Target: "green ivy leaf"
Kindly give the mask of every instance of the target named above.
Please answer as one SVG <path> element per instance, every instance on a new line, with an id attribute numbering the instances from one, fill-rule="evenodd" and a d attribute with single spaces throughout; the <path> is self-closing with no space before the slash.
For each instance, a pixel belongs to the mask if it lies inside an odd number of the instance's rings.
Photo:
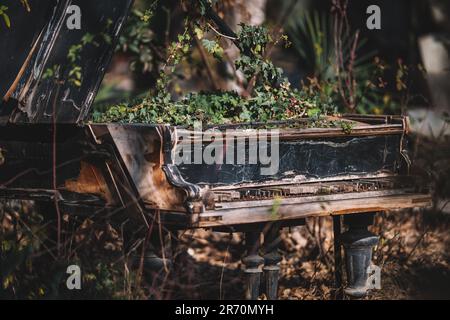
<path id="1" fill-rule="evenodd" d="M 223 48 L 215 41 L 214 40 L 202 39 L 202 44 L 208 52 L 212 54 L 217 58 L 221 58 L 223 54 Z"/>
<path id="2" fill-rule="evenodd" d="M 310 117 L 318 117 L 320 115 L 321 111 L 321 109 L 319 108 L 312 108 L 307 111 L 307 115 Z"/>
<path id="3" fill-rule="evenodd" d="M 7 27 L 10 28 L 11 26 L 11 22 L 9 17 L 6 13 L 2 13 L 2 16 Z"/>

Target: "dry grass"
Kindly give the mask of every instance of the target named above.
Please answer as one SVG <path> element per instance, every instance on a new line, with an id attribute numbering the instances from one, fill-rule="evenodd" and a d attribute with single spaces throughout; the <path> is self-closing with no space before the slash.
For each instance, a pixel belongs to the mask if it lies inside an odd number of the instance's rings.
<path id="1" fill-rule="evenodd" d="M 448 233 L 449 217 L 429 212 L 398 212 L 378 215 L 372 230 L 381 236 L 380 244 L 375 250 L 374 263 L 382 268 L 382 290 L 372 292 L 367 299 L 450 299 L 450 261 L 448 252 L 450 237 Z M 173 276 L 184 286 L 176 285 L 168 291 L 170 298 L 209 299 L 239 299 L 243 297 L 243 284 L 240 270 L 242 266 L 240 260 L 243 253 L 241 234 L 231 235 L 198 230 L 182 237 L 181 251 L 179 263 L 183 265 L 181 274 L 177 270 Z M 332 221 L 327 218 L 322 218 L 320 224 L 317 218 L 309 220 L 306 227 L 297 227 L 284 230 L 281 250 L 284 256 L 281 266 L 281 273 L 279 295 L 281 299 L 333 299 L 333 283 Z"/>
<path id="2" fill-rule="evenodd" d="M 5 209 L 1 215 L 2 245 L 9 243 L 25 248 L 34 243 L 37 248 L 20 263 L 10 252 L 25 252 L 18 247 L 13 251 L 3 251 L 2 259 L 16 264 L 15 270 L 9 278 L 8 290 L 0 293 L 2 298 L 76 298 L 93 299 L 97 298 L 130 299 L 243 299 L 244 287 L 241 258 L 245 254 L 243 236 L 239 233 L 216 233 L 204 230 L 190 230 L 177 233 L 178 242 L 172 238 L 172 250 L 166 247 L 166 257 L 174 259 L 174 266 L 168 274 L 163 273 L 157 278 L 145 271 L 141 274 L 133 263 L 131 257 L 141 253 L 141 249 L 124 248 L 123 230 L 104 221 L 83 220 L 79 223 L 65 222 L 62 234 L 66 244 L 61 252 L 68 252 L 61 258 L 55 257 L 54 242 L 51 237 L 54 223 L 48 222 L 43 226 L 31 219 L 34 215 L 29 206 L 15 206 Z M 450 299 L 450 262 L 448 250 L 450 243 L 449 229 L 450 216 L 433 212 L 404 211 L 387 214 L 378 214 L 371 229 L 382 238 L 374 253 L 374 263 L 382 268 L 382 290 L 372 292 L 367 299 Z M 280 299 L 334 299 L 332 222 L 330 218 L 308 219 L 306 226 L 290 228 L 283 231 L 280 249 L 282 256 L 279 295 Z M 73 292 L 67 293 L 64 287 L 65 268 L 71 263 L 80 263 L 84 271 L 83 291 L 73 297 Z M 139 235 L 135 240 L 137 247 L 143 240 Z M 23 229 L 26 221 L 29 229 Z M 44 234 L 39 230 L 48 230 Z"/>

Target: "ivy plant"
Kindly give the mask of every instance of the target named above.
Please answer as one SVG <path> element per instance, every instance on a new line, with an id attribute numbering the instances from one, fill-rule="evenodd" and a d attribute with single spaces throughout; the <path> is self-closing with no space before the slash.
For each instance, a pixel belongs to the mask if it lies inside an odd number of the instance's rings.
<path id="1" fill-rule="evenodd" d="M 187 18 L 184 31 L 168 48 L 167 61 L 161 69 L 155 92 L 143 100 L 111 106 L 106 112 L 95 112 L 93 118 L 95 122 L 152 123 L 164 123 L 176 125 L 191 126 L 196 121 L 214 125 L 241 122 L 265 122 L 275 120 L 286 120 L 307 117 L 319 119 L 321 114 L 330 114 L 336 111 L 331 101 L 325 97 L 316 95 L 310 92 L 292 88 L 290 83 L 283 75 L 283 70 L 277 67 L 266 57 L 268 45 L 273 45 L 275 42 L 266 28 L 262 26 L 241 25 L 234 41 L 240 52 L 240 57 L 235 61 L 236 68 L 242 72 L 248 84 L 252 86 L 251 94 L 243 96 L 235 92 L 224 91 L 191 93 L 175 101 L 167 89 L 170 81 L 170 76 L 175 71 L 175 67 L 190 53 L 194 37 L 201 39 L 201 43 L 208 52 L 218 59 L 222 58 L 223 50 L 219 41 L 208 39 L 203 35 L 209 30 L 210 25 L 202 27 L 200 23 L 193 23 Z M 287 39 L 282 35 L 283 40 Z"/>

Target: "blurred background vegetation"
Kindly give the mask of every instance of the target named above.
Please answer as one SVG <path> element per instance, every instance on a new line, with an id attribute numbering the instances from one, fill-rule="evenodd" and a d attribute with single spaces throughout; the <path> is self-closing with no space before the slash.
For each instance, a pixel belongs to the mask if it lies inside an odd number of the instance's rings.
<path id="1" fill-rule="evenodd" d="M 332 1 L 263 0 L 259 1 L 215 1 L 215 9 L 235 31 L 239 30 L 239 23 L 267 26 L 272 35 L 286 34 L 292 45 L 287 47 L 280 42 L 268 51 L 267 58 L 283 69 L 293 86 L 317 92 L 332 98 L 341 112 L 380 113 L 401 113 L 409 106 L 427 106 L 431 104 L 429 90 L 424 75 L 424 68 L 418 41 L 420 37 L 431 32 L 440 32 L 444 27 L 435 22 L 432 14 L 434 2 L 422 0 L 408 1 Z M 173 42 L 178 42 L 178 36 L 183 33 L 185 20 L 188 15 L 182 1 L 175 0 L 163 1 L 150 1 L 138 0 L 126 26 L 109 73 L 96 100 L 96 109 L 100 110 L 105 106 L 146 95 L 156 85 L 162 65 L 166 62 L 169 48 Z M 232 43 L 221 38 L 220 43 L 224 49 L 220 61 L 208 52 L 214 49 L 192 40 L 192 49 L 180 62 L 172 77 L 169 90 L 176 96 L 198 91 L 233 90 L 242 93 L 242 79 L 234 72 L 232 63 L 237 59 L 238 54 Z M 371 3 L 380 5 L 382 12 L 382 30 L 369 30 L 365 26 L 367 18 L 366 9 Z M 205 37 L 211 41 L 217 40 L 216 34 L 210 30 Z M 339 12 L 337 3 L 347 6 L 345 12 Z"/>

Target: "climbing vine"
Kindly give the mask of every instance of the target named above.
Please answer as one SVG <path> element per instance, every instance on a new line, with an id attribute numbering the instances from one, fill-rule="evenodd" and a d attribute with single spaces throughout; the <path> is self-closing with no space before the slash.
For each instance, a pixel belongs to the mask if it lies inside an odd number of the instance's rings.
<path id="1" fill-rule="evenodd" d="M 163 123 L 190 126 L 196 121 L 201 121 L 206 124 L 222 124 L 240 122 L 265 122 L 273 120 L 284 120 L 311 117 L 319 118 L 323 114 L 330 114 L 336 111 L 331 101 L 325 97 L 294 88 L 283 74 L 283 70 L 275 66 L 267 57 L 268 47 L 275 45 L 282 41 L 288 44 L 287 36 L 283 35 L 278 39 L 273 39 L 267 28 L 260 26 L 253 26 L 240 24 L 238 34 L 225 34 L 214 29 L 206 16 L 208 9 L 209 1 L 200 1 L 200 7 L 196 7 L 200 15 L 199 19 L 186 18 L 184 30 L 168 48 L 166 61 L 161 68 L 156 90 L 141 101 L 136 101 L 113 106 L 104 112 L 94 112 L 93 121 L 98 122 L 153 123 Z M 192 42 L 198 39 L 205 50 L 217 59 L 222 59 L 224 49 L 220 44 L 221 37 L 232 41 L 240 51 L 240 56 L 235 62 L 235 68 L 244 75 L 248 94 L 240 94 L 228 91 L 222 91 L 191 93 L 175 100 L 167 89 L 177 65 L 192 52 Z M 216 35 L 215 39 L 205 38 L 208 32 Z M 151 17 L 152 13 L 146 13 Z"/>

